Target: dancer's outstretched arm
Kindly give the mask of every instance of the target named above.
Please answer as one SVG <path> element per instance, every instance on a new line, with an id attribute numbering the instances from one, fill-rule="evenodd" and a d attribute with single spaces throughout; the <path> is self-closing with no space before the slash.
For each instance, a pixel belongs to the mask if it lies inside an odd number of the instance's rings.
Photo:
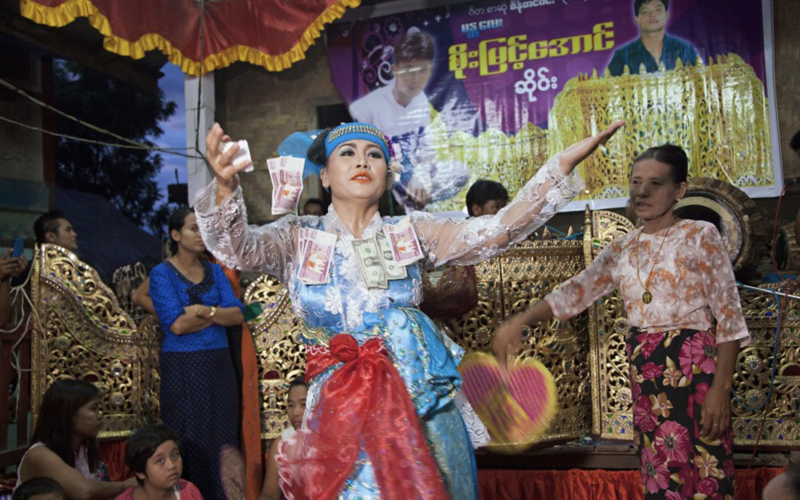
<path id="1" fill-rule="evenodd" d="M 580 179 L 568 177 L 579 163 L 591 155 L 599 146 L 607 141 L 625 123 L 620 120 L 595 136 L 584 139 L 551 158 L 526 185 L 521 188 L 512 202 L 495 215 L 490 215 L 458 221 L 440 218 L 428 213 L 416 212 L 411 215 L 417 234 L 430 262 L 437 266 L 448 263 L 459 265 L 473 264 L 498 255 L 513 245 L 527 238 L 569 202 L 583 188 Z"/>

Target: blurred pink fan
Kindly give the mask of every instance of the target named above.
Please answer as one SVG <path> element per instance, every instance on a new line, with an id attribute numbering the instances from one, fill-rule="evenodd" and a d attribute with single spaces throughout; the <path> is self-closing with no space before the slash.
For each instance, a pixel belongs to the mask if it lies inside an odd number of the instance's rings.
<path id="1" fill-rule="evenodd" d="M 463 393 L 492 435 L 493 442 L 500 451 L 515 452 L 520 451 L 528 447 L 534 439 L 544 433 L 555 413 L 557 404 L 557 395 L 553 375 L 537 360 L 518 360 L 509 364 L 507 378 L 503 373 L 495 357 L 485 353 L 473 353 L 466 356 L 458 367 L 463 379 Z"/>

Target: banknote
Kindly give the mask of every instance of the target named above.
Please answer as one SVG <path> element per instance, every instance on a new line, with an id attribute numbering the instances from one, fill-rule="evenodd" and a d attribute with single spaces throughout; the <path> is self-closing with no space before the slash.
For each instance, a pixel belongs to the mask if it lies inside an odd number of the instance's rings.
<path id="1" fill-rule="evenodd" d="M 397 264 L 401 266 L 405 266 L 423 258 L 423 253 L 415 231 L 409 217 L 405 217 L 394 225 L 385 225 L 383 229 L 385 236 L 390 244 L 394 259 Z"/>
<path id="2" fill-rule="evenodd" d="M 378 244 L 383 260 L 384 267 L 386 271 L 387 280 L 394 280 L 403 279 L 408 276 L 406 268 L 397 264 L 394 260 L 392 249 L 384 233 L 379 231 L 375 236 L 377 240 Z"/>
<path id="3" fill-rule="evenodd" d="M 268 168 L 273 185 L 272 202 L 272 215 L 280 215 L 290 213 L 296 213 L 299 200 L 303 187 L 303 176 L 304 160 L 300 158 L 288 157 L 281 157 L 277 158 L 272 158 L 267 160 Z"/>
<path id="4" fill-rule="evenodd" d="M 298 279 L 305 284 L 325 284 L 329 281 L 331 263 L 332 263 L 337 235 L 326 232 L 310 229 L 305 229 L 305 243 L 301 242 L 301 246 L 304 250 L 298 274 Z"/>
<path id="5" fill-rule="evenodd" d="M 384 289 L 388 288 L 387 275 L 386 271 L 378 244 L 377 240 L 374 236 L 369 238 L 357 240 L 353 240 L 352 245 L 362 278 L 368 288 L 379 288 Z"/>

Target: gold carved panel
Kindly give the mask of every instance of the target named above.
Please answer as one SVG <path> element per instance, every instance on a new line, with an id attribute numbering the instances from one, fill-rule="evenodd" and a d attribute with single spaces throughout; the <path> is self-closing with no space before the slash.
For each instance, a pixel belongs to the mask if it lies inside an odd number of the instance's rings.
<path id="1" fill-rule="evenodd" d="M 99 437 L 115 437 L 128 435 L 130 431 L 158 418 L 158 354 L 160 343 L 156 324 L 151 320 L 138 326 L 121 307 L 113 293 L 102 281 L 93 269 L 79 260 L 74 254 L 59 246 L 44 244 L 36 250 L 31 279 L 34 328 L 32 343 L 32 411 L 35 419 L 45 390 L 55 381 L 62 378 L 76 378 L 94 383 L 101 390 L 101 407 L 105 423 Z"/>
<path id="2" fill-rule="evenodd" d="M 763 424 L 760 445 L 797 447 L 800 442 L 800 301 L 754 291 L 740 291 L 741 300 L 752 342 L 739 353 L 734 381 L 734 389 L 737 397 L 732 404 L 734 433 L 736 444 L 755 444 Z M 764 290 L 796 294 L 793 280 L 781 283 L 761 286 Z M 773 359 L 779 315 L 781 325 L 777 351 Z M 773 368 L 774 380 L 769 405 L 764 409 L 765 400 L 769 396 Z"/>
<path id="3" fill-rule="evenodd" d="M 576 77 L 568 81 L 555 100 L 549 116 L 547 135 L 547 151 L 552 155 L 583 138 L 594 134 L 620 119 L 626 119 L 626 126 L 608 146 L 609 153 L 594 155 L 578 166 L 588 190 L 576 199 L 598 199 L 628 196 L 629 160 L 650 147 L 668 142 L 680 145 L 688 152 L 690 169 L 689 177 L 708 177 L 729 182 L 739 187 L 771 186 L 775 179 L 772 165 L 767 101 L 763 85 L 751 67 L 734 53 L 693 66 L 679 66 L 674 70 L 651 74 L 629 74 L 613 77 L 608 74 Z"/>
<path id="4" fill-rule="evenodd" d="M 263 312 L 248 325 L 253 336 L 258 364 L 259 388 L 261 403 L 262 439 L 272 439 L 278 437 L 283 429 L 290 424 L 286 415 L 288 386 L 291 381 L 305 372 L 305 346 L 296 340 L 302 324 L 292 312 L 288 291 L 273 276 L 261 275 L 245 291 L 245 303 L 259 302 Z"/>
<path id="5" fill-rule="evenodd" d="M 591 348 L 591 375 L 592 385 L 595 389 L 592 394 L 592 433 L 606 439 L 633 440 L 633 426 L 631 409 L 632 395 L 629 383 L 629 368 L 625 347 L 625 343 L 628 325 L 620 293 L 616 289 L 613 293 L 601 299 L 588 309 L 589 336 Z M 631 232 L 635 228 L 627 218 L 615 213 L 606 211 L 597 211 L 590 213 L 587 208 L 583 245 L 584 244 L 585 267 L 589 265 L 605 246 L 615 239 Z"/>

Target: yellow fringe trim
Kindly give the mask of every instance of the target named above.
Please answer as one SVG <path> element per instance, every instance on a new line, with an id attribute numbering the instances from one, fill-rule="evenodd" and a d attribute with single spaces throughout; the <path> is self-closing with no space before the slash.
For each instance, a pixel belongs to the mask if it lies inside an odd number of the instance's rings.
<path id="1" fill-rule="evenodd" d="M 32 0 L 20 0 L 20 9 L 23 16 L 37 23 L 53 27 L 62 27 L 72 22 L 79 17 L 85 17 L 95 29 L 104 35 L 103 47 L 108 51 L 135 59 L 142 59 L 147 51 L 157 49 L 167 55 L 169 61 L 179 67 L 183 73 L 198 77 L 201 73 L 200 62 L 191 59 L 183 54 L 161 35 L 154 33 L 145 34 L 136 41 L 129 41 L 114 35 L 109 20 L 88 0 L 69 0 L 55 7 L 50 7 L 39 4 Z M 340 0 L 323 11 L 305 31 L 298 42 L 288 51 L 279 55 L 271 55 L 249 46 L 237 45 L 215 54 L 205 55 L 202 62 L 202 74 L 226 67 L 236 62 L 246 62 L 263 67 L 270 71 L 281 71 L 288 68 L 296 62 L 305 58 L 305 53 L 321 34 L 325 24 L 330 23 L 342 17 L 347 8 L 353 8 L 360 5 L 361 0 Z"/>

